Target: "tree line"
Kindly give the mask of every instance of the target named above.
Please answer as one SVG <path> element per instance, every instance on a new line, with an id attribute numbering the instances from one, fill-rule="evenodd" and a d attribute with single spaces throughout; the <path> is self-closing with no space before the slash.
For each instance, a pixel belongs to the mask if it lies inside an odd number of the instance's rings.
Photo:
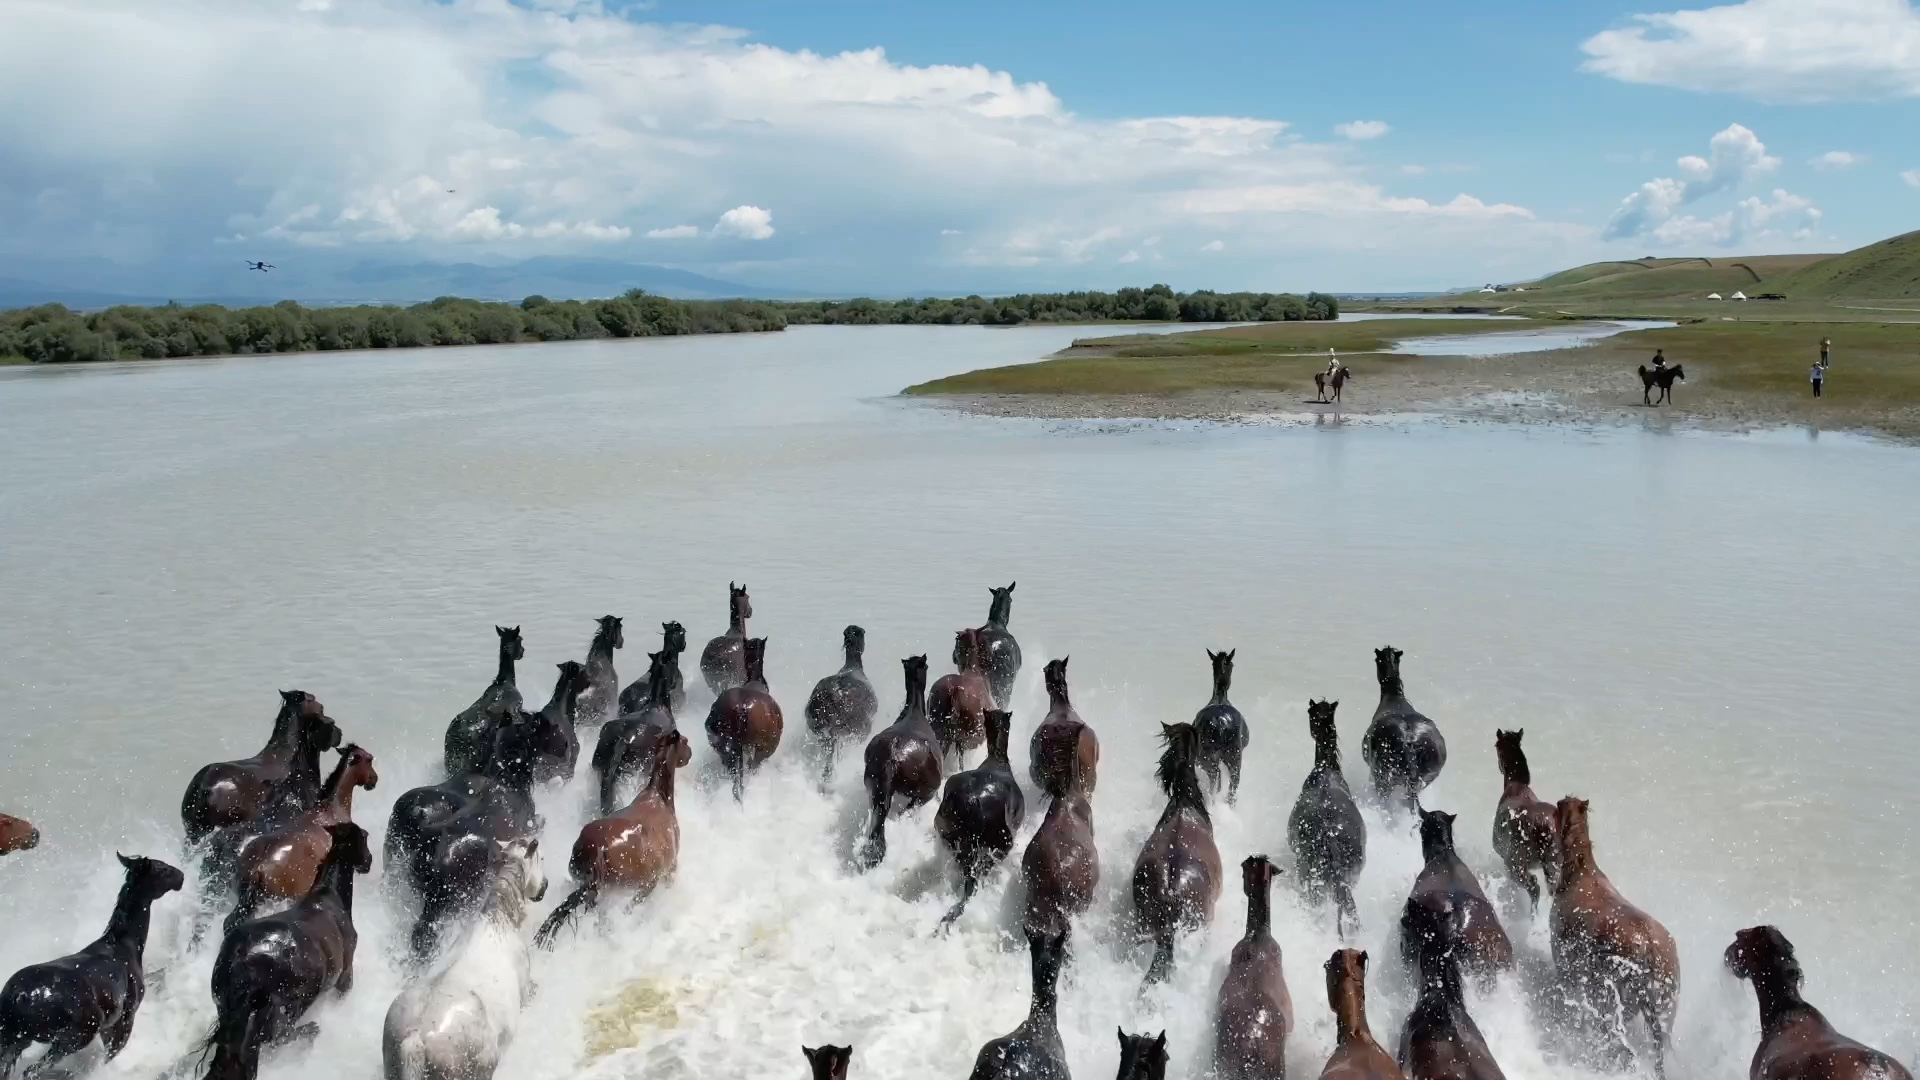
<path id="1" fill-rule="evenodd" d="M 556 341 L 781 330 L 788 325 L 967 324 L 992 325 L 1103 321 L 1229 322 L 1334 319 L 1338 301 L 1322 294 L 1178 292 L 1157 284 L 1147 289 L 957 299 L 812 301 L 676 300 L 634 289 L 611 299 L 577 301 L 531 296 L 517 304 L 447 297 L 409 306 L 371 305 L 309 308 L 293 301 L 244 309 L 212 305 L 118 306 L 95 312 L 77 312 L 58 304 L 0 312 L 0 358 L 47 363 Z"/>

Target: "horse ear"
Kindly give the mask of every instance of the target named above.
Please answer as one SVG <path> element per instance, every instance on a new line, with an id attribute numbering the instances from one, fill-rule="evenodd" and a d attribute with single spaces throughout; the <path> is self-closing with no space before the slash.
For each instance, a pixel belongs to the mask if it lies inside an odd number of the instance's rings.
<path id="1" fill-rule="evenodd" d="M 1009 584 L 1007 588 L 1007 592 L 1012 593 L 1017 585 L 1017 581 Z"/>
<path id="2" fill-rule="evenodd" d="M 1126 1044 L 1126 1034 L 1123 1028 L 1116 1027 L 1116 1032 L 1123 1049 Z"/>
<path id="3" fill-rule="evenodd" d="M 1166 1031 L 1163 1029 L 1156 1038 L 1155 1043 L 1156 1048 L 1164 1051 L 1166 1044 Z"/>
<path id="4" fill-rule="evenodd" d="M 122 866 L 128 870 L 132 870 L 136 865 L 134 860 L 122 854 L 116 852 L 116 857 Z"/>
<path id="5" fill-rule="evenodd" d="M 803 1054 L 811 1065 L 815 1061 L 820 1051 L 818 1049 L 802 1046 Z"/>
<path id="6" fill-rule="evenodd" d="M 1359 960 L 1363 972 L 1366 970 L 1369 959 L 1369 954 L 1366 950 L 1359 951 Z"/>

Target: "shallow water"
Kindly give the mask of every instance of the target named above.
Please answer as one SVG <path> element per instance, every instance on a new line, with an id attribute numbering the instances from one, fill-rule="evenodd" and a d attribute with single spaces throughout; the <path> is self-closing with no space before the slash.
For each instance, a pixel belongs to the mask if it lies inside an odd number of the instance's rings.
<path id="1" fill-rule="evenodd" d="M 1255 728 L 1241 804 L 1214 810 L 1222 858 L 1285 853 L 1285 816 L 1311 759 L 1304 700 L 1336 697 L 1351 780 L 1363 787 L 1358 744 L 1374 699 L 1370 648 L 1404 647 L 1411 696 L 1447 733 L 1453 758 L 1427 804 L 1457 812 L 1465 857 L 1490 877 L 1495 727 L 1525 727 L 1538 789 L 1592 798 L 1599 859 L 1625 894 L 1672 928 L 1684 955 L 1675 1076 L 1741 1077 L 1758 1031 L 1750 992 L 1718 968 L 1734 929 L 1774 921 L 1799 945 L 1813 999 L 1846 1031 L 1911 1061 L 1920 1050 L 1911 967 L 1920 950 L 1910 823 L 1920 804 L 1920 737 L 1912 722 L 1919 642 L 1920 455 L 1855 439 L 1754 439 L 1407 423 L 1334 427 L 1055 424 L 969 419 L 891 397 L 898 387 L 945 373 L 1038 357 L 1068 343 L 1076 329 L 800 328 L 780 335 L 231 360 L 0 373 L 0 657 L 8 753 L 0 757 L 0 808 L 40 823 L 44 847 L 0 861 L 1 970 L 76 948 L 100 931 L 118 879 L 111 851 L 176 854 L 178 793 L 197 765 L 257 748 L 281 687 L 309 688 L 378 760 L 383 782 L 356 805 L 378 837 L 394 797 L 429 778 L 444 726 L 492 677 L 495 623 L 525 628 L 521 686 L 537 705 L 559 660 L 581 657 L 597 615 L 626 616 L 622 677 L 637 676 L 662 619 L 685 621 L 695 646 L 724 627 L 726 582 L 749 583 L 790 738 L 739 808 L 710 788 L 698 710 L 681 719 L 697 750 L 681 789 L 682 869 L 673 886 L 534 959 L 539 992 L 500 1075 L 507 1078 L 804 1076 L 799 1044 L 854 1043 L 854 1077 L 963 1076 L 980 1046 L 1026 1013 L 1026 955 L 1003 941 L 1005 882 L 993 883 L 950 938 L 931 932 L 950 898 L 926 809 L 893 825 L 888 863 L 863 878 L 840 863 L 861 814 L 851 761 L 831 798 L 817 796 L 796 752 L 806 690 L 836 666 L 840 626 L 864 624 L 885 720 L 899 707 L 897 657 L 924 651 L 943 672 L 954 629 L 984 617 L 988 586 L 1018 579 L 1013 622 L 1028 659 L 1016 703 L 1015 769 L 1025 778 L 1025 733 L 1043 710 L 1039 664 L 1069 653 L 1076 703 L 1104 739 L 1097 817 L 1105 879 L 1063 991 L 1063 1033 L 1077 1076 L 1112 1074 L 1115 1029 L 1169 1031 L 1176 1076 L 1199 1076 L 1214 986 L 1245 915 L 1232 872 L 1211 931 L 1185 943 L 1173 983 L 1139 998 L 1143 962 L 1122 928 L 1131 863 L 1160 806 L 1150 781 L 1157 723 L 1187 718 L 1208 696 L 1204 647 L 1240 649 L 1234 697 Z M 269 1056 L 266 1077 L 378 1076 L 378 1023 L 402 982 L 389 952 L 402 924 L 376 874 L 357 911 L 366 941 L 354 993 L 320 1008 L 317 1046 Z M 182 953 L 183 898 L 169 898 L 157 918 L 150 963 L 168 970 L 111 1076 L 152 1077 L 180 1060 L 210 1023 L 210 950 Z M 1391 1046 L 1411 999 L 1392 963 L 1392 924 L 1420 860 L 1412 832 L 1374 817 L 1360 894 L 1375 1033 Z M 1333 1041 L 1320 967 L 1335 942 L 1329 919 L 1300 909 L 1281 879 L 1275 923 L 1300 1021 L 1290 1050 L 1296 1075 L 1316 1075 Z M 1509 983 L 1475 999 L 1475 1013 L 1510 1077 L 1571 1077 Z M 580 783 L 543 797 L 552 906 L 587 795 Z M 1544 952 L 1544 925 L 1517 919 L 1513 936 Z"/>
<path id="2" fill-rule="evenodd" d="M 1668 321 L 1610 320 L 1585 323 L 1559 324 L 1523 330 L 1479 334 L 1408 338 L 1395 342 L 1388 352 L 1430 356 L 1485 357 L 1557 350 L 1589 345 L 1598 340 L 1635 330 L 1657 329 L 1677 325 Z"/>

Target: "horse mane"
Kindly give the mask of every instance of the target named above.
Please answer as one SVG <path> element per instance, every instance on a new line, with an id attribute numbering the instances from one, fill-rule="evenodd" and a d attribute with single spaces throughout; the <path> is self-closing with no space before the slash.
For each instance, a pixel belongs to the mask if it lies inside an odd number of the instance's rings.
<path id="1" fill-rule="evenodd" d="M 1156 769 L 1156 778 L 1169 799 L 1168 811 L 1178 808 L 1195 809 L 1204 820 L 1210 820 L 1196 767 L 1199 745 L 1199 733 L 1192 723 L 1183 723 L 1164 726 L 1161 738 L 1165 746 Z"/>
<path id="2" fill-rule="evenodd" d="M 321 791 L 328 795 L 335 793 L 354 755 L 364 751 L 356 744 L 348 744 L 339 748 L 340 757 L 322 785 Z"/>
<path id="3" fill-rule="evenodd" d="M 512 926 L 518 927 L 524 922 L 529 903 L 524 886 L 523 874 L 517 873 L 517 862 L 525 856 L 516 855 L 510 847 L 502 856 L 500 864 L 493 874 L 493 881 L 486 911 L 503 913 Z"/>

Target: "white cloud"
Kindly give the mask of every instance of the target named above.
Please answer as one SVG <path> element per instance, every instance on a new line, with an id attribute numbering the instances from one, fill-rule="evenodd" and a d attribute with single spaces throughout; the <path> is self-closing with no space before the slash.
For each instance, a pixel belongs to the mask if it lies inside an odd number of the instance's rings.
<path id="1" fill-rule="evenodd" d="M 1716 134 L 1710 141 L 1709 158 L 1687 155 L 1676 161 L 1680 177 L 1660 177 L 1644 183 L 1639 190 L 1625 198 L 1603 231 L 1603 238 L 1611 240 L 1654 234 L 1684 206 L 1737 187 L 1778 168 L 1781 160 L 1768 154 L 1764 143 L 1749 129 L 1736 123 Z"/>
<path id="2" fill-rule="evenodd" d="M 1117 262 L 1121 264 L 1131 264 L 1141 261 L 1141 254 L 1136 250 L 1130 250 L 1118 258 Z"/>
<path id="3" fill-rule="evenodd" d="M 1386 122 L 1374 120 L 1366 120 L 1339 124 L 1334 129 L 1336 134 L 1348 140 L 1363 141 L 1381 138 L 1390 132 L 1391 128 Z"/>
<path id="4" fill-rule="evenodd" d="M 692 238 L 701 235 L 701 230 L 698 226 L 687 224 L 653 229 L 646 232 L 645 236 L 650 239 L 677 239 Z"/>
<path id="5" fill-rule="evenodd" d="M 1223 241 L 1216 239 L 1204 245 L 1199 249 L 1203 252 L 1219 252 L 1225 250 L 1225 245 Z"/>
<path id="6" fill-rule="evenodd" d="M 1811 200 L 1776 188 L 1766 201 L 1755 195 L 1742 200 L 1730 210 L 1709 218 L 1686 216 L 1669 218 L 1647 235 L 1657 244 L 1670 247 L 1688 247 L 1704 245 L 1730 246 L 1766 238 L 1785 238 L 1797 241 L 1812 240 L 1823 215 Z"/>
<path id="7" fill-rule="evenodd" d="M 1901 179 L 1909 185 L 1916 188 L 1920 188 L 1920 169 L 1904 170 L 1900 175 Z"/>
<path id="8" fill-rule="evenodd" d="M 758 241 L 771 238 L 775 231 L 771 223 L 772 215 L 770 211 L 756 206 L 740 205 L 721 214 L 712 231 L 713 235 Z"/>
<path id="9" fill-rule="evenodd" d="M 1920 17 L 1909 0 L 1748 0 L 1714 7 L 1634 16 L 1635 25 L 1602 32 L 1584 42 L 1585 69 L 1627 82 L 1733 94 L 1773 103 L 1881 100 L 1920 96 Z"/>
<path id="10" fill-rule="evenodd" d="M 416 259 L 618 248 L 642 222 L 709 222 L 712 236 L 763 241 L 753 273 L 776 283 L 846 266 L 885 276 L 902 267 L 1045 267 L 1062 284 L 1083 284 L 1081 264 L 1109 266 L 1127 250 L 1194 252 L 1212 235 L 1236 235 L 1225 272 L 1275 287 L 1327 264 L 1379 265 L 1379 252 L 1416 252 L 1431 265 L 1557 262 L 1591 231 L 1537 220 L 1525 207 L 1463 195 L 1443 204 L 1402 197 L 1374 180 L 1337 144 L 1291 137 L 1286 121 L 1260 117 L 1082 118 L 1041 83 L 979 66 L 897 64 L 878 48 L 828 55 L 755 43 L 733 29 L 641 23 L 590 0 L 540 0 L 539 10 L 501 0 L 336 0 L 328 5 L 228 0 L 0 0 L 0 101 L 37 103 L 0 110 L 0 256 L 169 254 L 210 248 L 213 237 L 260 238 Z M 722 269 L 738 265 L 736 244 L 691 245 L 686 257 Z M 686 236 L 688 225 L 637 230 L 651 240 Z M 778 235 L 765 204 L 781 207 Z"/>
<path id="11" fill-rule="evenodd" d="M 1823 171 L 1836 171 L 1848 169 L 1867 160 L 1865 156 L 1845 151 L 1834 150 L 1824 153 L 1810 160 L 1809 164 L 1816 169 Z"/>

